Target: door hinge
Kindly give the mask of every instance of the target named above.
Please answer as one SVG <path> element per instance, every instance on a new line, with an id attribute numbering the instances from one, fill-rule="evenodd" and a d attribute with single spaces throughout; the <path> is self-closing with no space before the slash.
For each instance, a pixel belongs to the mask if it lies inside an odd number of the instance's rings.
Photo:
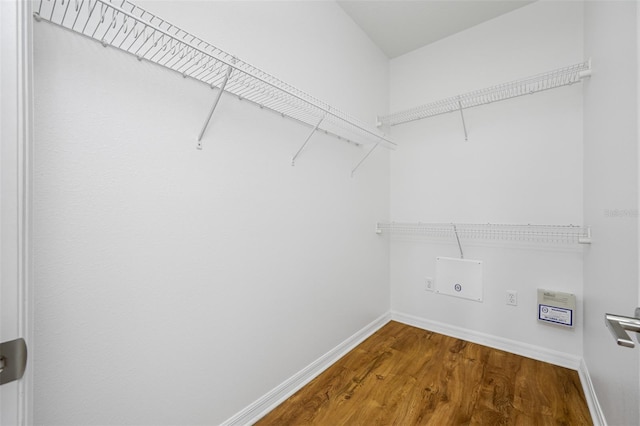
<path id="1" fill-rule="evenodd" d="M 14 340 L 0 343 L 0 385 L 21 379 L 25 372 L 27 360 L 27 348 L 25 340 L 22 338 Z"/>

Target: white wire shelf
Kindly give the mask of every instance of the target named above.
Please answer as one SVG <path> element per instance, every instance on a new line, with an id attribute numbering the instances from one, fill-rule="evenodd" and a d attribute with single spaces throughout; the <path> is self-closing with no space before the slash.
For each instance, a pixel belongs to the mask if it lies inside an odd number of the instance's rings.
<path id="1" fill-rule="evenodd" d="M 455 96 L 387 115 L 378 117 L 378 126 L 393 126 L 448 113 L 454 112 L 495 102 L 540 92 L 580 82 L 584 78 L 591 74 L 591 61 L 587 61 L 529 77 Z"/>
<path id="2" fill-rule="evenodd" d="M 591 232 L 589 227 L 573 225 L 560 225 L 476 224 L 430 223 L 381 222 L 377 224 L 376 233 L 381 234 L 387 232 L 395 235 L 416 236 L 436 238 L 453 238 L 454 242 L 457 235 L 460 239 L 473 240 L 486 240 L 556 244 L 591 244 Z"/>
<path id="3" fill-rule="evenodd" d="M 34 16 L 38 21 L 43 20 L 101 42 L 105 47 L 110 46 L 135 56 L 140 60 L 146 60 L 177 72 L 186 78 L 195 79 L 213 88 L 218 88 L 254 104 L 305 124 L 314 129 L 358 145 L 375 143 L 391 149 L 397 145 L 378 130 L 310 95 L 245 62 L 134 4 L 126 0 L 36 0 Z M 201 139 L 209 120 L 198 137 Z M 218 102 L 218 96 L 210 113 L 212 113 Z"/>

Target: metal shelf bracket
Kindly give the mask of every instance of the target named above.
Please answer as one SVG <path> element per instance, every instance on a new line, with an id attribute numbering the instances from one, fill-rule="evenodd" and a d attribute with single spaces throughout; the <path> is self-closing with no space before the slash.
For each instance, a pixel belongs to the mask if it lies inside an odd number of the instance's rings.
<path id="1" fill-rule="evenodd" d="M 462 247 L 461 245 L 459 236 L 456 225 L 454 224 L 452 224 L 454 232 L 459 249 L 460 253 L 460 259 L 464 259 L 464 257 Z"/>
<path id="2" fill-rule="evenodd" d="M 351 175 L 351 177 L 353 177 L 356 171 L 368 157 L 372 154 L 375 149 L 379 146 L 380 142 L 378 142 L 370 149 L 356 165 L 352 170 Z"/>
<path id="3" fill-rule="evenodd" d="M 468 135 L 464 117 L 463 109 L 462 104 L 460 100 L 458 100 L 458 104 L 461 117 L 462 123 L 463 128 L 465 137 L 465 141 L 468 141 Z"/>
<path id="4" fill-rule="evenodd" d="M 588 225 L 585 230 L 585 234 L 584 235 L 579 237 L 578 239 L 578 243 L 581 244 L 592 244 L 591 229 Z"/>
<path id="5" fill-rule="evenodd" d="M 291 161 L 291 165 L 295 167 L 295 162 L 297 158 L 306 146 L 315 132 L 316 132 L 323 121 L 325 117 L 323 116 L 318 122 L 309 134 L 301 146 L 298 150 L 293 156 Z"/>
<path id="6" fill-rule="evenodd" d="M 202 150 L 203 146 L 202 141 L 203 136 L 208 126 L 214 112 L 220 100 L 221 96 L 224 91 L 230 76 L 233 70 L 232 66 L 228 66 L 225 76 L 221 84 L 217 93 L 213 104 L 201 131 L 198 137 L 197 145 L 197 149 Z"/>

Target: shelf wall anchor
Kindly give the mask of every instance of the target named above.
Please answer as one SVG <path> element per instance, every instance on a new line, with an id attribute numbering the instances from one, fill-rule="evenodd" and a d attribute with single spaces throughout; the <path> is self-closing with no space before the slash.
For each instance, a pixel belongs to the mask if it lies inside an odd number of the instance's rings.
<path id="1" fill-rule="evenodd" d="M 590 227 L 586 227 L 586 232 L 584 236 L 580 236 L 578 239 L 578 243 L 581 244 L 592 244 L 591 229 Z"/>
<path id="2" fill-rule="evenodd" d="M 466 126 L 463 112 L 463 108 L 460 100 L 458 100 L 458 104 L 461 117 L 462 123 L 463 128 L 465 137 L 465 141 L 468 141 L 468 135 Z"/>
<path id="3" fill-rule="evenodd" d="M 351 173 L 351 176 L 352 178 L 356 171 L 367 158 L 372 154 L 375 149 L 379 146 L 380 142 L 378 142 L 373 146 L 357 164 L 353 169 Z"/>
<path id="4" fill-rule="evenodd" d="M 580 71 L 578 75 L 579 75 L 580 80 L 583 80 L 585 78 L 591 77 L 592 73 L 592 60 L 590 57 L 589 60 L 587 62 L 587 69 Z"/>
<path id="5" fill-rule="evenodd" d="M 325 117 L 323 116 L 318 122 L 309 134 L 302 145 L 294 155 L 292 158 L 291 163 L 292 166 L 295 166 L 295 163 L 296 159 L 300 154 L 306 146 L 315 132 L 316 132 L 323 121 Z"/>
<path id="6" fill-rule="evenodd" d="M 202 138 L 208 126 L 214 112 L 218 104 L 222 94 L 224 91 L 227 83 L 233 70 L 232 66 L 229 66 L 222 82 L 216 95 L 216 97 L 210 111 L 202 129 L 198 137 L 197 149 L 202 150 Z"/>

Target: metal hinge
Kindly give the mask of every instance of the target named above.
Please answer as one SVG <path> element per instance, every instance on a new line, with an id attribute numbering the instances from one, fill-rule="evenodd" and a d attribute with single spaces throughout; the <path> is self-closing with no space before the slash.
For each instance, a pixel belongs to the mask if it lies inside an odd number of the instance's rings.
<path id="1" fill-rule="evenodd" d="M 25 340 L 21 338 L 14 340 L 0 343 L 0 385 L 21 379 L 25 372 L 27 360 L 27 348 Z"/>

